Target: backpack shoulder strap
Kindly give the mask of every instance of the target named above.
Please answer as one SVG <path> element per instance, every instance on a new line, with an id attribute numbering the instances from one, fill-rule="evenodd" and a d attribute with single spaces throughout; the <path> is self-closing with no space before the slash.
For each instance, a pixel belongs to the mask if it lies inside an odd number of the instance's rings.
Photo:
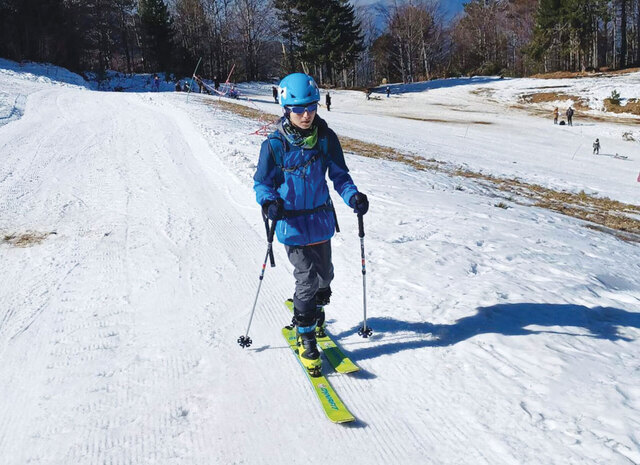
<path id="1" fill-rule="evenodd" d="M 284 181 L 283 157 L 285 148 L 283 140 L 277 134 L 277 132 L 274 132 L 268 135 L 267 140 L 270 153 L 278 170 L 278 174 L 274 180 L 276 184 L 275 187 L 278 188 Z"/>
<path id="2" fill-rule="evenodd" d="M 328 158 L 330 154 L 328 152 L 328 138 L 329 137 L 325 136 L 323 137 L 319 137 L 319 149 L 323 156 Z"/>
<path id="3" fill-rule="evenodd" d="M 269 134 L 267 138 L 269 146 L 270 153 L 275 162 L 276 166 L 282 169 L 282 161 L 284 149 L 284 145 L 282 140 L 275 132 L 270 134 Z"/>

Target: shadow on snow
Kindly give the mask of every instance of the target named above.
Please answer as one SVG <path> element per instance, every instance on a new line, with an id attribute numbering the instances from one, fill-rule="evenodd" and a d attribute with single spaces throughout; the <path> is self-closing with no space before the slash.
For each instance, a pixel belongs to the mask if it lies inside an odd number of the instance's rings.
<path id="1" fill-rule="evenodd" d="M 428 347 L 440 347 L 453 345 L 481 334 L 493 333 L 513 336 L 549 333 L 598 338 L 614 341 L 618 340 L 631 341 L 635 339 L 619 334 L 619 328 L 626 327 L 640 329 L 640 314 L 610 307 L 598 307 L 590 308 L 578 305 L 522 303 L 516 304 L 501 304 L 488 307 L 480 307 L 476 314 L 462 318 L 451 324 L 434 324 L 426 322 L 408 322 L 390 318 L 367 318 L 368 325 L 374 330 L 374 340 L 378 339 L 382 344 L 349 350 L 354 360 L 362 360 L 395 353 L 406 350 Z M 356 333 L 359 328 L 355 327 L 335 336 L 339 338 Z M 589 330 L 589 334 L 572 332 L 566 328 L 579 327 Z M 432 339 L 415 340 L 415 336 L 431 335 Z M 526 329 L 533 325 L 551 329 Z M 399 336 L 393 341 L 394 333 Z"/>
<path id="2" fill-rule="evenodd" d="M 418 82 L 405 84 L 389 84 L 390 89 L 392 94 L 403 94 L 408 93 L 423 92 L 427 90 L 431 90 L 443 88 L 447 88 L 465 85 L 475 85 L 493 83 L 491 82 L 500 81 L 500 78 L 495 76 L 491 77 L 475 76 L 476 77 L 464 78 L 457 78 L 439 79 L 431 81 Z M 384 94 L 386 91 L 386 85 L 382 85 L 372 89 L 374 93 L 379 93 Z"/>

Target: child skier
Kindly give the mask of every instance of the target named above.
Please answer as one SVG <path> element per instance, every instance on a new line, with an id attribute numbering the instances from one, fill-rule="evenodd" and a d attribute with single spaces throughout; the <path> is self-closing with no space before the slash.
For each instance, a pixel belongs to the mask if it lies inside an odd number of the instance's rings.
<path id="1" fill-rule="evenodd" d="M 599 154 L 600 147 L 600 143 L 598 137 L 593 144 L 593 154 Z"/>
<path id="2" fill-rule="evenodd" d="M 330 240 L 337 228 L 335 212 L 326 180 L 327 171 L 339 196 L 359 215 L 365 215 L 369 206 L 367 196 L 359 192 L 352 179 L 347 168 L 340 143 L 336 135 L 316 113 L 320 96 L 319 90 L 313 78 L 305 73 L 294 73 L 285 77 L 279 84 L 279 101 L 285 114 L 277 124 L 277 128 L 262 144 L 254 182 L 257 202 L 262 206 L 264 216 L 276 222 L 277 239 L 282 243 L 293 266 L 296 282 L 293 300 L 299 359 L 312 376 L 320 376 L 321 360 L 316 341 L 316 332 L 323 334 L 324 312 L 319 310 L 329 302 L 331 293 L 330 284 L 334 276 Z"/>

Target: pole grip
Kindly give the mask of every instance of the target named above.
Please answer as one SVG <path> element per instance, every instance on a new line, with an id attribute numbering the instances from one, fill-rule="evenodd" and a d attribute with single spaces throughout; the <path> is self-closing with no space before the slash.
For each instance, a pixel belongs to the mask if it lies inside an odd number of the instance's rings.
<path id="1" fill-rule="evenodd" d="M 270 235 L 269 221 L 266 215 L 263 212 L 263 218 L 265 225 L 265 229 L 267 237 L 269 243 L 272 243 L 273 238 L 273 234 Z M 273 250 L 272 248 L 269 248 L 269 255 L 270 265 L 271 267 L 275 267 L 275 261 L 274 257 Z M 269 240 L 269 237 L 271 237 L 271 240 Z"/>
<path id="2" fill-rule="evenodd" d="M 363 220 L 363 215 L 359 214 L 358 215 L 358 223 L 359 233 L 359 237 L 362 238 L 365 236 Z"/>
<path id="3" fill-rule="evenodd" d="M 268 235 L 267 239 L 269 244 L 272 244 L 275 231 L 275 229 L 277 222 L 275 219 L 273 222 L 272 220 L 271 226 L 268 231 Z"/>

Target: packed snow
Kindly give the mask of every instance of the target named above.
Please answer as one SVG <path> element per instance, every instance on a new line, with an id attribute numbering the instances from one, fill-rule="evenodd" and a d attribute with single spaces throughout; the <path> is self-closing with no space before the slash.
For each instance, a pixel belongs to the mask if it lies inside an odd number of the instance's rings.
<path id="1" fill-rule="evenodd" d="M 244 351 L 235 343 L 247 326 L 266 249 L 265 231 L 251 185 L 261 138 L 253 134 L 261 124 L 210 105 L 217 97 L 169 92 L 99 92 L 77 75 L 43 66 L 23 67 L 5 60 L 0 62 L 0 115 L 12 115 L 0 121 L 0 452 L 1 464 L 271 464 L 276 463 L 397 464 L 640 464 L 640 265 L 638 245 L 588 228 L 580 220 L 513 202 L 499 209 L 493 193 L 470 179 L 416 170 L 402 164 L 345 154 L 356 185 L 370 197 L 371 211 L 364 217 L 369 321 L 375 335 L 366 341 L 356 334 L 362 319 L 362 280 L 356 216 L 333 194 L 342 231 L 332 240 L 336 277 L 331 304 L 327 307 L 328 329 L 362 369 L 356 375 L 337 375 L 327 366 L 329 380 L 358 421 L 344 426 L 328 422 L 279 329 L 291 318 L 283 302 L 293 291 L 292 269 L 280 244 L 275 245 L 276 268 L 267 268 L 250 334 L 255 344 Z M 332 91 L 333 107 L 319 112 L 338 133 L 499 176 L 514 177 L 560 189 L 586 192 L 640 204 L 640 145 L 620 135 L 638 128 L 627 122 L 594 123 L 576 118 L 574 127 L 560 127 L 480 91 L 517 95 L 527 80 L 474 79 L 426 84 L 415 92 L 397 85 L 389 98 L 377 92 L 369 102 L 356 91 Z M 269 83 L 240 86 L 248 105 L 278 114 Z M 623 153 L 628 159 L 591 155 L 591 141 L 599 136 L 604 154 Z"/>

